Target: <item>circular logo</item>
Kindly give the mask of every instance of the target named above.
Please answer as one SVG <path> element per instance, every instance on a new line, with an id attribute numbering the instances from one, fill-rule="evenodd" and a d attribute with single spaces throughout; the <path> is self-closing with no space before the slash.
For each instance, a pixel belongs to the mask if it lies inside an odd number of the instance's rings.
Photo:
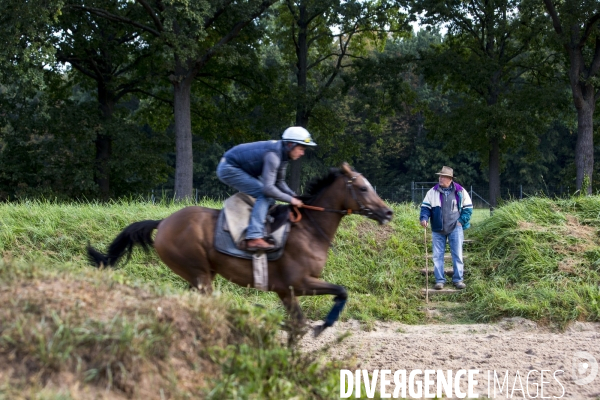
<path id="1" fill-rule="evenodd" d="M 580 352 L 575 352 L 572 358 L 572 370 L 574 378 L 574 383 L 578 385 L 585 385 L 590 383 L 594 380 L 598 373 L 598 364 L 594 356 L 587 352 L 579 351 Z"/>

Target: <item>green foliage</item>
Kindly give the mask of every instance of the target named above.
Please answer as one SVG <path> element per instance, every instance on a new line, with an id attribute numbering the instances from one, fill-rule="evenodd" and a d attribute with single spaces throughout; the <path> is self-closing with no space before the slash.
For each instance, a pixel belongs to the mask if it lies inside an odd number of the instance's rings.
<path id="1" fill-rule="evenodd" d="M 72 100 L 48 97 L 44 92 L 34 98 L 3 97 L 3 103 L 10 112 L 0 118 L 2 127 L 1 136 L 3 144 L 0 155 L 0 189 L 2 198 L 29 197 L 43 196 L 64 198 L 79 196 L 91 196 L 94 192 L 93 171 L 94 148 L 93 141 L 99 128 L 96 107 L 87 103 L 78 103 Z"/>
<path id="2" fill-rule="evenodd" d="M 70 320 L 71 316 L 66 316 L 64 320 L 55 312 L 40 319 L 33 310 L 41 306 L 33 304 L 21 304 L 17 303 L 13 306 L 20 310 L 30 311 L 29 315 L 11 315 L 5 319 L 12 322 L 3 328 L 0 346 L 2 352 L 16 351 L 20 354 L 26 354 L 43 369 L 57 370 L 66 363 L 81 356 L 76 353 L 84 348 L 96 348 L 104 350 L 97 353 L 97 359 L 92 361 L 85 372 L 86 380 L 97 380 L 99 376 L 111 374 L 110 369 L 118 369 L 118 363 L 124 358 L 157 358 L 164 359 L 167 354 L 168 341 L 171 337 L 170 326 L 166 324 L 158 324 L 152 319 L 137 317 L 130 321 L 117 316 L 107 323 L 89 319 L 77 322 Z"/>
<path id="3" fill-rule="evenodd" d="M 582 185 L 581 183 L 580 195 L 587 195 L 591 185 L 591 178 L 588 174 L 584 175 Z"/>
<path id="4" fill-rule="evenodd" d="M 570 133 L 565 123 L 557 120 L 546 130 L 540 133 L 538 141 L 530 143 L 523 143 L 513 151 L 506 153 L 503 157 L 506 164 L 502 177 L 502 182 L 507 185 L 530 185 L 541 189 L 549 185 L 553 186 L 562 185 L 566 193 L 568 188 L 572 194 L 575 190 L 575 169 L 573 155 L 573 150 L 575 146 L 576 136 Z"/>
<path id="5" fill-rule="evenodd" d="M 214 165 L 223 151 L 241 142 L 279 138 L 284 127 L 305 121 L 320 145 L 304 158 L 300 187 L 314 174 L 342 161 L 351 161 L 378 186 L 401 185 L 428 179 L 444 163 L 460 171 L 462 184 L 486 184 L 489 140 L 498 137 L 504 167 L 503 183 L 573 186 L 573 110 L 564 108 L 568 99 L 555 54 L 547 48 L 552 41 L 541 5 L 531 1 L 493 2 L 480 11 L 490 17 L 484 27 L 468 15 L 463 22 L 449 19 L 449 9 L 464 14 L 465 3 L 413 2 L 413 7 L 427 9 L 422 24 L 449 23 L 449 33 L 423 29 L 409 38 L 406 17 L 394 2 L 311 2 L 276 3 L 270 11 L 241 30 L 234 41 L 212 48 L 234 24 L 256 11 L 257 1 L 220 8 L 218 2 L 174 3 L 150 13 L 138 3 L 89 1 L 85 10 L 78 1 L 55 2 L 29 1 L 21 13 L 12 11 L 20 2 L 3 1 L 1 33 L 8 43 L 0 52 L 3 59 L 0 119 L 12 118 L 12 127 L 3 120 L 1 134 L 12 154 L 2 166 L 4 173 L 3 197 L 42 194 L 62 198 L 106 196 L 95 188 L 100 166 L 110 166 L 112 197 L 174 186 L 175 154 L 171 144 L 180 122 L 173 123 L 173 84 L 192 77 L 190 103 L 193 142 L 185 145 L 194 149 L 193 185 L 204 193 L 220 197 L 225 189 L 214 175 Z M 306 82 L 299 86 L 300 9 L 315 17 L 307 21 Z M 95 139 L 108 137 L 113 143 L 112 162 L 99 159 L 92 164 Z M 31 142 L 32 123 L 27 116 L 43 124 L 54 144 Z M 588 12 L 587 4 L 572 9 L 582 17 Z M 53 107 L 43 103 L 59 104 L 53 115 L 45 110 Z M 72 152 L 64 147 L 77 136 Z M 474 38 L 470 30 L 485 32 Z M 181 65 L 175 74 L 176 54 Z M 37 109 L 26 103 L 40 101 Z M 485 46 L 478 38 L 489 37 Z"/>
<path id="6" fill-rule="evenodd" d="M 3 0 L 0 4 L 0 40 L 3 44 L 0 50 L 0 85 L 21 80 L 21 89 L 34 90 L 44 87 L 44 71 L 40 66 L 52 64 L 55 51 L 51 43 L 48 26 L 56 22 L 61 13 L 60 8 L 62 1 L 55 1 L 51 0 L 22 2 L 18 0 Z"/>
<path id="7" fill-rule="evenodd" d="M 444 26 L 448 31 L 441 43 L 421 52 L 419 67 L 429 84 L 442 88 L 445 94 L 445 107 L 434 104 L 427 114 L 426 126 L 437 140 L 446 144 L 446 151 L 455 154 L 462 150 L 477 152 L 482 169 L 487 169 L 490 184 L 490 203 L 495 206 L 500 193 L 500 175 L 505 163 L 503 156 L 520 147 L 528 153 L 536 153 L 538 137 L 556 117 L 556 110 L 565 107 L 567 100 L 565 89 L 556 82 L 556 59 L 544 44 L 547 25 L 539 4 L 529 0 L 499 1 L 473 4 L 466 2 L 445 3 L 427 0 L 416 0 L 411 3 L 414 14 L 425 13 L 421 22 L 438 28 Z"/>
<path id="8" fill-rule="evenodd" d="M 332 398 L 332 394 L 339 390 L 339 370 L 344 363 L 340 361 L 326 361 L 314 353 L 305 353 L 294 347 L 289 348 L 283 347 L 277 329 L 282 322 L 280 313 L 257 313 L 245 306 L 231 312 L 233 328 L 246 338 L 248 342 L 224 347 L 213 347 L 208 353 L 223 366 L 223 376 L 208 393 L 207 398 L 212 399 L 235 398 L 314 398 L 321 399 Z"/>
<path id="9" fill-rule="evenodd" d="M 398 4 L 392 1 L 351 1 L 347 2 L 302 0 L 282 3 L 275 7 L 275 20 L 269 25 L 268 36 L 278 47 L 282 68 L 288 72 L 280 76 L 288 82 L 281 86 L 285 91 L 282 97 L 294 114 L 293 124 L 303 126 L 310 130 L 319 146 L 316 150 L 319 159 L 325 159 L 325 165 L 346 161 L 359 153 L 358 140 L 351 140 L 355 115 L 351 114 L 344 98 L 344 91 L 349 81 L 356 79 L 356 74 L 345 72 L 353 69 L 355 61 L 365 56 L 376 49 L 382 50 L 391 31 L 398 37 L 408 33 L 405 17 Z M 308 170 L 323 169 L 323 164 L 313 161 L 308 163 L 292 163 L 290 185 L 296 192 L 300 186 L 300 165 L 309 163 L 309 168 L 303 168 L 305 177 Z"/>
<path id="10" fill-rule="evenodd" d="M 100 135 L 110 134 L 113 139 L 112 158 L 109 162 L 113 173 L 112 188 L 114 197 L 145 193 L 165 180 L 169 170 L 162 155 L 170 141 L 168 137 L 134 125 L 130 120 L 131 112 L 127 109 L 118 107 L 111 120 L 106 121 L 100 114 L 97 103 L 86 98 L 86 93 L 65 93 L 64 86 L 54 85 L 55 92 L 40 92 L 34 97 L 8 90 L 0 96 L 0 103 L 7 112 L 0 116 L 0 139 L 2 143 L 0 150 L 0 198 L 5 199 L 45 197 L 65 199 L 84 198 L 96 198 L 99 194 L 95 181 L 96 151 L 94 140 Z"/>
<path id="11" fill-rule="evenodd" d="M 221 352 L 224 364 L 224 377 L 208 394 L 207 399 L 240 398 L 284 398 L 327 399 L 335 397 L 334 393 L 339 392 L 339 369 L 344 367 L 338 362 L 322 365 L 312 360 L 314 356 L 290 351 L 278 345 L 264 344 L 260 350 L 247 345 L 235 346 L 230 347 Z"/>
<path id="12" fill-rule="evenodd" d="M 336 153 L 352 157 L 354 165 L 367 176 L 377 186 L 399 186 L 397 190 L 407 190 L 409 182 L 435 179 L 434 173 L 443 165 L 452 165 L 460 175 L 460 183 L 479 184 L 485 181 L 479 166 L 479 157 L 478 153 L 460 150 L 455 153 L 447 151 L 445 140 L 433 140 L 424 127 L 426 120 L 425 110 L 430 108 L 441 114 L 447 101 L 439 89 L 427 85 L 417 68 L 417 61 L 420 53 L 441 42 L 442 36 L 437 32 L 421 30 L 412 37 L 389 40 L 383 53 L 372 53 L 369 58 L 357 61 L 353 72 L 354 78 L 348 80 L 348 111 L 344 110 L 347 123 L 346 133 L 337 137 L 335 143 Z M 343 153 L 342 146 L 353 149 L 354 154 Z M 348 146 L 346 142 L 353 144 L 354 148 Z"/>

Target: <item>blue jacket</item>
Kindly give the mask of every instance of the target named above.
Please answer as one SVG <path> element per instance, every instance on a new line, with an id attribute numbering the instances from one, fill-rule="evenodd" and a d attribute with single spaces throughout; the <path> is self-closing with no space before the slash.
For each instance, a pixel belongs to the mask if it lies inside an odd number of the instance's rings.
<path id="1" fill-rule="evenodd" d="M 262 141 L 243 144 L 238 145 L 227 151 L 224 156 L 228 163 L 243 170 L 250 175 L 256 178 L 260 177 L 263 171 L 264 157 L 267 152 L 274 152 L 280 158 L 281 162 L 280 169 L 286 169 L 288 158 L 288 152 L 284 150 L 283 141 Z"/>
<path id="2" fill-rule="evenodd" d="M 445 197 L 438 184 L 431 189 L 427 193 L 421 205 L 420 220 L 426 220 L 431 219 L 431 229 L 435 232 L 439 232 L 443 230 L 443 220 L 442 207 Z M 453 182 L 456 192 L 456 199 L 460 216 L 458 220 L 464 229 L 468 229 L 470 226 L 470 220 L 473 208 L 471 199 L 467 191 L 457 183 Z"/>

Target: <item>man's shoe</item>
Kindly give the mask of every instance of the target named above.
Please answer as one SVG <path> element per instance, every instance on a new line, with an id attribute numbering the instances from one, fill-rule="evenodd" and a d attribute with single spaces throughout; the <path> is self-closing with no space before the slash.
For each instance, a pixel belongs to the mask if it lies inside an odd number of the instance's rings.
<path id="1" fill-rule="evenodd" d="M 434 289 L 436 290 L 440 290 L 444 288 L 444 283 L 437 283 L 434 285 Z"/>
<path id="2" fill-rule="evenodd" d="M 247 242 L 247 250 L 250 251 L 263 251 L 272 250 L 275 246 L 268 243 L 263 239 L 261 238 L 257 238 L 259 239 L 248 239 Z"/>
<path id="3" fill-rule="evenodd" d="M 454 284 L 455 288 L 460 290 L 466 288 L 466 284 L 462 281 L 460 281 L 455 283 Z"/>

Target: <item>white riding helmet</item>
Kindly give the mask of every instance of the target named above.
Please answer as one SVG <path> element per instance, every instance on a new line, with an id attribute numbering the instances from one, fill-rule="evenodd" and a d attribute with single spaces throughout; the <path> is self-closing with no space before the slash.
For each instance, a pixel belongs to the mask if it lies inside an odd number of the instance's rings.
<path id="1" fill-rule="evenodd" d="M 288 128 L 284 131 L 282 136 L 282 140 L 292 142 L 306 146 L 316 146 L 317 144 L 313 141 L 311 136 L 309 132 L 305 128 L 297 126 L 293 126 Z"/>

